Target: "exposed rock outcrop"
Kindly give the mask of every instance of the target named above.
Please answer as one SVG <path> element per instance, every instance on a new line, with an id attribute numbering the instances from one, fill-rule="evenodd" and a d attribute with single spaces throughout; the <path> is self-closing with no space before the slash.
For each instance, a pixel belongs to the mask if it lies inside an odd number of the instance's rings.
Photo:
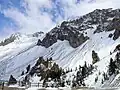
<path id="1" fill-rule="evenodd" d="M 93 34 L 99 33 L 104 31 L 107 32 L 115 30 L 113 34 L 108 37 L 110 37 L 114 40 L 118 39 L 120 35 L 120 9 L 112 10 L 114 9 L 110 8 L 108 9 L 101 9 L 103 10 L 98 9 L 94 10 L 94 11 L 74 20 L 64 21 L 60 24 L 62 25 L 57 26 L 51 30 L 51 31 L 47 33 L 45 38 L 42 40 L 40 45 L 45 46 L 47 48 L 51 46 L 52 45 L 58 41 L 56 40 L 68 40 L 70 44 L 73 48 L 75 48 L 79 46 L 85 42 L 89 39 L 89 36 L 87 36 L 87 30 L 90 29 L 88 30 L 93 30 L 94 26 L 96 26 L 96 27 L 93 33 L 95 33 Z"/>

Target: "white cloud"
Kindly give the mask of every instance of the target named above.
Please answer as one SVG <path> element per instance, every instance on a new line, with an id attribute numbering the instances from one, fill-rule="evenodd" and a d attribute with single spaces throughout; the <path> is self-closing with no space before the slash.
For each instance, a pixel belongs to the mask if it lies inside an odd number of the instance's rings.
<path id="1" fill-rule="evenodd" d="M 91 2 L 90 1 L 92 0 L 86 0 L 82 2 L 79 4 L 77 4 L 73 3 L 73 0 L 70 0 L 70 2 L 67 0 L 65 0 L 68 6 L 69 7 L 65 8 L 65 14 L 66 18 L 72 16 L 80 16 L 88 13 L 96 9 L 100 9 L 111 8 L 115 8 L 118 2 L 120 3 L 120 1 L 118 0 L 99 0 Z"/>
<path id="2" fill-rule="evenodd" d="M 4 38 L 9 36 L 15 32 L 15 30 L 13 28 L 9 27 L 4 27 L 0 32 L 0 41 L 4 39 Z"/>
<path id="3" fill-rule="evenodd" d="M 16 7 L 12 8 L 14 7 L 7 9 L 6 8 L 3 12 L 5 16 L 13 20 L 16 24 L 18 26 L 18 30 L 25 33 L 31 33 L 39 31 L 42 31 L 46 32 L 50 30 L 55 24 L 52 20 L 51 17 L 52 17 L 50 13 L 40 11 L 40 8 L 44 6 L 45 7 L 51 9 L 52 9 L 53 5 L 52 7 L 53 3 L 52 5 L 52 0 L 24 0 L 21 5 L 25 8 L 25 13 L 20 12 L 19 9 L 15 8 Z M 60 1 L 62 4 L 61 8 L 64 10 L 65 17 L 64 19 L 68 19 L 67 18 L 74 16 L 80 16 L 90 12 L 94 10 L 94 9 L 111 8 L 119 8 L 120 2 L 120 0 L 93 0 L 93 2 L 90 1 L 92 0 L 81 0 L 80 4 L 76 4 L 75 0 L 57 0 Z M 58 23 L 62 21 L 63 19 L 62 17 L 59 16 L 57 19 L 57 21 Z"/>
<path id="4" fill-rule="evenodd" d="M 11 19 L 17 24 L 19 31 L 27 33 L 37 32 L 38 31 L 43 31 L 41 30 L 45 31 L 46 29 L 46 31 L 53 26 L 54 23 L 52 21 L 50 16 L 46 13 L 39 12 L 41 11 L 39 10 L 40 6 L 44 3 L 42 2 L 33 2 L 35 3 L 31 2 L 34 0 L 29 0 L 29 2 L 27 2 L 28 0 L 25 1 L 23 5 L 24 5 L 26 12 L 26 14 L 22 13 L 16 8 L 10 8 L 6 10 L 3 11 L 4 15 L 9 18 Z M 38 1 L 40 0 L 35 0 Z M 25 4 L 26 2 L 26 6 Z"/>

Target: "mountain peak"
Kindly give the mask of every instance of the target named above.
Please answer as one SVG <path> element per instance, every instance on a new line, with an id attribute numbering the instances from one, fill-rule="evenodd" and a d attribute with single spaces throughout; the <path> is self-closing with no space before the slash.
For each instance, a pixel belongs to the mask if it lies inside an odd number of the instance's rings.
<path id="1" fill-rule="evenodd" d="M 93 34 L 99 33 L 104 31 L 107 32 L 115 30 L 114 34 L 113 32 L 113 38 L 112 36 L 113 40 L 119 39 L 118 38 L 120 35 L 119 30 L 120 32 L 119 28 L 120 26 L 119 22 L 120 24 L 119 16 L 120 18 L 120 9 L 116 9 L 114 10 L 111 8 L 107 9 L 97 9 L 92 12 L 89 13 L 76 19 L 67 21 L 63 21 L 60 25 L 54 28 L 49 32 L 47 33 L 45 38 L 43 40 L 41 44 L 41 45 L 46 47 L 47 48 L 51 46 L 52 45 L 58 41 L 56 40 L 68 40 L 70 45 L 75 48 L 81 45 L 88 40 L 89 40 L 90 36 Z M 93 32 L 89 37 L 88 32 L 91 28 L 91 32 Z"/>

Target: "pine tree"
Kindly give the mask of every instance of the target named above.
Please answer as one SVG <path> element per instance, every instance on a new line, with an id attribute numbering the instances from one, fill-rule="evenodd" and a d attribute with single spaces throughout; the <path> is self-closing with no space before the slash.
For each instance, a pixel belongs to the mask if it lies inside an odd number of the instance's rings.
<path id="1" fill-rule="evenodd" d="M 110 75 L 115 74 L 115 71 L 117 67 L 116 68 L 115 61 L 114 62 L 112 58 L 110 59 L 109 70 L 109 75 L 112 76 Z"/>
<path id="2" fill-rule="evenodd" d="M 25 82 L 28 82 L 29 80 L 28 75 L 26 75 L 25 78 Z"/>
<path id="3" fill-rule="evenodd" d="M 84 66 L 85 70 L 85 77 L 88 76 L 89 72 L 88 74 L 88 69 L 86 61 L 85 62 Z"/>
<path id="4" fill-rule="evenodd" d="M 90 64 L 88 68 L 89 75 L 90 74 L 92 74 L 92 71 L 94 68 L 92 64 Z"/>
<path id="5" fill-rule="evenodd" d="M 77 86 L 76 82 L 78 82 L 74 79 L 76 78 L 73 78 L 72 83 L 72 87 L 76 87 Z"/>
<path id="6" fill-rule="evenodd" d="M 30 70 L 30 63 L 26 68 L 27 72 L 26 72 L 27 74 Z"/>
<path id="7" fill-rule="evenodd" d="M 29 73 L 30 76 L 33 76 L 36 72 L 36 67 L 35 66 L 33 67 L 32 68 Z"/>
<path id="8" fill-rule="evenodd" d="M 95 79 L 95 82 L 99 81 L 98 80 L 98 75 Z"/>
<path id="9" fill-rule="evenodd" d="M 104 80 L 102 78 L 101 84 L 105 83 L 104 82 Z"/>
<path id="10" fill-rule="evenodd" d="M 85 78 L 86 74 L 86 72 L 85 67 L 82 67 L 82 71 L 81 74 L 82 72 L 82 77 Z"/>
<path id="11" fill-rule="evenodd" d="M 40 46 L 42 42 L 39 38 L 37 44 L 39 46 Z"/>
<path id="12" fill-rule="evenodd" d="M 93 59 L 92 63 L 94 64 L 99 61 L 100 61 L 100 60 L 97 53 L 93 50 L 92 53 L 92 59 Z"/>
<path id="13" fill-rule="evenodd" d="M 17 80 L 11 75 L 8 82 L 8 85 L 12 85 L 17 84 Z"/>
<path id="14" fill-rule="evenodd" d="M 22 71 L 21 76 L 25 75 L 24 74 L 24 71 Z"/>
<path id="15" fill-rule="evenodd" d="M 85 60 L 85 62 L 84 67 L 87 68 L 87 64 Z"/>
<path id="16" fill-rule="evenodd" d="M 119 58 L 120 54 L 118 52 L 116 55 L 116 59 L 117 63 L 119 63 L 120 65 L 120 59 Z"/>
<path id="17" fill-rule="evenodd" d="M 77 71 L 77 67 L 76 66 L 75 71 Z"/>
<path id="18" fill-rule="evenodd" d="M 79 72 L 81 70 L 81 66 L 79 64 Z"/>
<path id="19" fill-rule="evenodd" d="M 109 69 L 109 75 L 112 75 L 113 73 L 112 65 L 113 61 L 112 57 L 110 60 Z"/>
<path id="20" fill-rule="evenodd" d="M 52 61 L 53 60 L 51 56 L 49 60 Z"/>
<path id="21" fill-rule="evenodd" d="M 36 64 L 34 65 L 37 66 L 44 62 L 44 58 L 43 57 L 39 57 L 39 59 L 38 59 Z"/>

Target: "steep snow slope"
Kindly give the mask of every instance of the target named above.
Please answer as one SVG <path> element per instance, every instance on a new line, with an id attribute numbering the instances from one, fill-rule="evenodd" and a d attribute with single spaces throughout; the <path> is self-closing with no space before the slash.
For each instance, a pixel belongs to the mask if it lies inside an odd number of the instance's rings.
<path id="1" fill-rule="evenodd" d="M 1 50 L 0 57 L 0 79 L 4 80 L 8 80 L 8 79 L 11 74 L 17 78 L 18 77 L 19 77 L 22 71 L 25 70 L 28 64 L 34 65 L 38 57 L 43 56 L 44 58 L 48 58 L 52 57 L 60 66 L 66 69 L 69 67 L 70 68 L 74 69 L 80 65 L 83 66 L 85 61 L 88 63 L 86 64 L 91 64 L 92 62 L 92 50 L 95 50 L 100 58 L 100 61 L 93 65 L 97 67 L 97 71 L 96 69 L 93 74 L 86 78 L 85 83 L 89 86 L 101 86 L 102 75 L 103 74 L 99 75 L 99 83 L 98 81 L 95 85 L 94 80 L 97 75 L 98 77 L 99 72 L 101 72 L 102 73 L 107 71 L 110 58 L 115 56 L 115 53 L 114 55 L 113 51 L 118 44 L 120 44 L 120 38 L 116 39 L 118 40 L 113 40 L 113 38 L 109 38 L 108 36 L 112 33 L 112 35 L 115 31 L 114 29 L 109 31 L 101 31 L 98 33 L 94 33 L 98 27 L 99 26 L 98 23 L 90 25 L 87 21 L 91 22 L 93 22 L 88 20 L 90 19 L 88 16 L 87 20 L 85 16 L 85 21 L 83 17 L 84 22 L 82 22 L 81 28 L 85 28 L 83 32 L 82 30 L 80 31 L 76 29 L 77 27 L 78 29 L 79 24 L 73 25 L 71 25 L 76 23 L 69 23 L 71 24 L 67 26 L 65 33 L 63 32 L 62 33 L 62 34 L 67 35 L 68 33 L 70 34 L 78 34 L 77 36 L 81 35 L 81 33 L 85 35 L 83 36 L 88 36 L 89 38 L 82 44 L 75 48 L 74 48 L 71 46 L 69 40 L 71 39 L 60 41 L 62 40 L 57 39 L 57 41 L 50 46 L 51 47 L 46 48 L 43 46 L 37 46 L 37 43 L 38 39 L 43 39 L 43 36 L 35 37 L 28 35 L 22 35 L 17 39 L 13 42 L 9 44 L 4 46 L 0 46 L 0 52 Z M 70 32 L 69 33 L 69 28 L 75 28 L 74 30 Z M 88 24 L 88 26 L 86 29 L 86 24 Z M 65 27 L 61 27 L 64 28 L 63 30 L 64 32 Z M 112 52 L 112 55 L 110 55 L 110 52 Z M 111 20 L 113 19 L 109 18 L 107 18 Z M 93 28 L 88 28 L 90 26 Z M 116 76 L 116 80 L 118 79 Z M 96 13 L 97 11 L 93 12 Z M 54 39 L 53 36 L 52 39 Z M 67 39 L 69 36 L 68 34 L 68 36 Z"/>
<path id="2" fill-rule="evenodd" d="M 99 66 L 98 67 L 94 74 L 87 78 L 86 83 L 87 83 L 92 86 L 93 84 L 94 86 L 94 80 L 99 71 L 101 72 L 105 71 L 106 72 L 108 64 L 109 64 L 110 57 L 111 57 L 115 56 L 113 55 L 110 56 L 110 52 L 113 52 L 114 48 L 120 43 L 119 39 L 116 41 L 114 41 L 110 38 L 108 38 L 109 33 L 113 33 L 113 31 L 109 32 L 103 32 L 95 34 L 90 34 L 89 32 L 90 39 L 80 46 L 76 48 L 72 48 L 69 44 L 69 42 L 65 40 L 63 41 L 58 40 L 57 43 L 53 44 L 51 47 L 47 48 L 45 48 L 41 46 L 36 46 L 36 45 L 38 38 L 26 38 L 25 40 L 21 39 L 15 41 L 15 42 L 8 45 L 3 48 L 1 48 L 5 54 L 9 54 L 6 56 L 5 55 L 3 59 L 1 54 L 2 61 L 1 66 L 2 67 L 0 73 L 1 71 L 1 79 L 8 79 L 10 74 L 12 74 L 17 77 L 20 75 L 23 70 L 25 70 L 26 66 L 29 64 L 33 65 L 38 57 L 43 56 L 45 57 L 43 58 L 48 58 L 53 57 L 53 61 L 54 59 L 61 67 L 66 68 L 72 68 L 74 69 L 80 65 L 84 65 L 85 60 L 89 64 L 93 63 L 92 62 L 92 50 L 95 50 L 98 54 L 100 58 L 100 62 L 96 63 L 95 65 Z M 9 50 L 4 50 L 7 48 Z M 3 73 L 2 75 L 2 71 L 4 71 Z M 93 30 L 94 32 L 94 29 Z M 4 69 L 6 70 L 3 70 Z M 91 78 L 92 77 L 94 78 Z M 92 83 L 89 83 L 90 82 Z"/>
<path id="3" fill-rule="evenodd" d="M 20 75 L 21 71 L 23 71 L 25 68 L 29 63 L 33 64 L 35 61 L 40 55 L 42 48 L 39 50 L 39 46 L 38 48 L 36 45 L 38 38 L 41 38 L 39 37 L 35 37 L 24 35 L 23 35 L 13 42 L 5 46 L 0 46 L 0 52 L 1 50 L 0 59 L 0 68 L 1 66 L 0 71 L 1 79 L 8 79 L 10 74 L 14 74 L 12 75 L 17 74 L 14 76 L 16 76 Z"/>
<path id="4" fill-rule="evenodd" d="M 108 38 L 109 33 L 112 33 L 113 31 L 111 32 L 104 32 L 96 34 L 92 34 L 90 38 L 90 39 L 80 46 L 76 48 L 72 48 L 67 41 L 59 41 L 50 47 L 48 49 L 46 53 L 45 57 L 53 57 L 53 60 L 55 60 L 59 63 L 58 64 L 64 67 L 70 67 L 74 68 L 79 65 L 83 65 L 86 60 L 88 63 L 92 63 L 92 50 L 95 50 L 98 54 L 101 60 L 102 60 L 108 56 L 110 55 L 110 51 L 112 52 L 116 45 L 119 44 L 119 40 L 115 41 L 111 40 L 113 39 Z"/>
<path id="5" fill-rule="evenodd" d="M 114 58 L 115 54 L 116 53 L 113 53 L 114 50 L 116 46 L 120 43 L 120 39 L 119 39 L 115 41 L 110 38 L 108 38 L 108 36 L 109 34 L 114 32 L 115 31 L 111 31 L 109 32 L 103 32 L 95 34 L 90 34 L 92 35 L 88 34 L 91 36 L 90 39 L 80 46 L 76 48 L 75 49 L 70 46 L 68 42 L 69 41 L 59 41 L 50 47 L 48 49 L 44 56 L 44 57 L 48 58 L 46 57 L 53 57 L 53 60 L 57 60 L 56 61 L 60 66 L 65 68 L 67 69 L 68 67 L 74 69 L 80 65 L 83 66 L 85 61 L 88 63 L 86 64 L 91 64 L 92 62 L 92 50 L 95 50 L 98 54 L 99 58 L 100 56 L 100 61 L 95 64 L 94 66 L 97 67 L 97 71 L 96 69 L 93 74 L 86 78 L 85 82 L 87 86 L 93 86 L 100 87 L 100 86 L 102 87 L 101 83 L 103 78 L 103 72 L 107 72 L 109 63 L 110 62 L 110 58 Z M 99 79 L 99 82 L 95 83 L 95 79 L 98 75 Z M 70 75 L 68 75 L 68 79 L 72 78 L 72 74 Z M 110 55 L 110 53 L 111 52 L 114 54 Z M 101 73 L 99 76 L 99 72 Z M 108 85 L 103 85 L 106 86 Z M 108 83 L 107 81 L 106 83 Z M 109 83 L 110 85 L 110 82 Z"/>

